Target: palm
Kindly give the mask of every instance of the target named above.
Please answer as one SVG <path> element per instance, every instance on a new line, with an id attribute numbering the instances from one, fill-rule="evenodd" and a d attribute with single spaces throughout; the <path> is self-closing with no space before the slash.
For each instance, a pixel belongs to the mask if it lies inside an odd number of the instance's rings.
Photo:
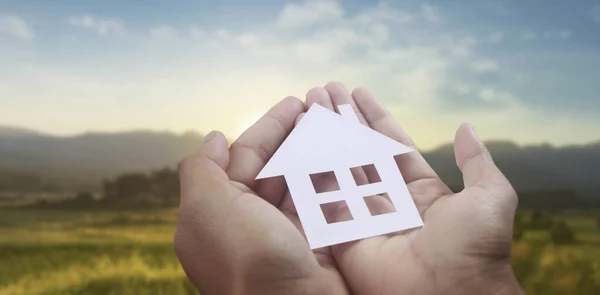
<path id="1" fill-rule="evenodd" d="M 244 207 L 249 216 L 238 216 L 238 218 L 245 220 L 246 226 L 255 230 L 246 232 L 247 236 L 243 239 L 253 241 L 252 246 L 256 249 L 252 254 L 256 260 L 265 260 L 269 262 L 267 267 L 262 266 L 254 280 L 257 285 L 262 281 L 287 280 L 291 282 L 295 280 L 304 281 L 304 288 L 309 285 L 312 291 L 298 294 L 326 294 L 339 295 L 348 294 L 342 276 L 337 269 L 330 248 L 323 248 L 312 251 L 308 248 L 301 231 L 298 231 L 301 227 L 298 217 L 293 209 L 286 207 L 287 200 L 291 200 L 289 193 L 285 192 L 280 198 L 283 202 L 279 208 L 265 201 L 265 195 L 257 195 L 249 188 L 243 184 L 233 181 L 231 183 L 233 191 L 241 194 L 239 198 L 244 200 L 242 204 L 237 204 Z M 294 294 L 291 286 L 286 286 L 287 294 Z M 269 294 L 265 290 L 261 290 L 261 294 Z M 273 290 L 273 294 L 278 294 L 277 290 Z"/>
<path id="2" fill-rule="evenodd" d="M 477 232 L 477 226 L 487 222 L 485 214 L 494 214 L 486 211 L 483 205 L 472 201 L 475 191 L 465 191 L 457 195 L 445 195 L 442 190 L 422 196 L 419 192 L 431 191 L 431 185 L 442 187 L 442 183 L 433 180 L 410 183 L 409 188 L 415 200 L 434 200 L 431 204 L 420 203 L 419 209 L 423 216 L 426 227 L 390 236 L 367 239 L 357 242 L 350 246 L 346 245 L 332 247 L 337 259 L 342 261 L 344 276 L 356 294 L 397 294 L 398 290 L 403 290 L 402 294 L 453 294 L 448 288 L 469 280 L 482 272 L 495 272 L 497 267 L 509 265 L 510 249 L 510 234 L 506 235 L 506 229 L 500 229 L 503 233 L 495 232 L 489 227 L 481 227 L 489 232 Z"/>

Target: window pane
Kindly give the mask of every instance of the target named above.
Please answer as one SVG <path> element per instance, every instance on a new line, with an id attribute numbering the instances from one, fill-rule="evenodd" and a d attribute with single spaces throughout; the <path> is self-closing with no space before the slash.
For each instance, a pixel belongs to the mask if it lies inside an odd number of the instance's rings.
<path id="1" fill-rule="evenodd" d="M 358 186 L 372 183 L 376 183 L 381 182 L 381 179 L 374 164 L 370 164 L 362 166 L 350 168 L 352 174 L 354 178 L 355 182 Z"/>
<path id="2" fill-rule="evenodd" d="M 339 184 L 335 175 L 334 171 L 325 172 L 314 174 L 310 174 L 311 180 L 316 193 L 321 193 L 340 190 Z"/>

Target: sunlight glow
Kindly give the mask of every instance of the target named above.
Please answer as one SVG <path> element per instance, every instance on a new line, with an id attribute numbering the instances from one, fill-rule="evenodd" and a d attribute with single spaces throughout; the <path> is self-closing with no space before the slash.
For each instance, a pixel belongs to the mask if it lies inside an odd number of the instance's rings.
<path id="1" fill-rule="evenodd" d="M 250 114 L 242 117 L 231 135 L 234 136 L 234 139 L 238 138 L 240 135 L 248 129 L 261 118 L 262 114 L 258 114 L 254 113 L 255 114 Z"/>

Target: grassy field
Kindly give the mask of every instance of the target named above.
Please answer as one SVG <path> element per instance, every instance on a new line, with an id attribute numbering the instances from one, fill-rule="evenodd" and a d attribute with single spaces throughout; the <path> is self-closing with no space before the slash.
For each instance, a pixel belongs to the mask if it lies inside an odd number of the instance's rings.
<path id="1" fill-rule="evenodd" d="M 597 212 L 571 212 L 550 215 L 553 221 L 564 220 L 568 226 L 575 234 L 575 243 L 563 245 L 556 245 L 552 243 L 548 230 L 526 230 L 522 239 L 513 243 L 513 266 L 520 282 L 527 294 L 559 295 L 585 295 L 600 294 L 600 229 L 596 220 Z M 521 213 L 521 216 L 528 216 L 530 213 Z"/>
<path id="2" fill-rule="evenodd" d="M 0 210 L 0 295 L 25 294 L 29 295 L 80 294 L 198 294 L 187 280 L 173 252 L 172 240 L 176 218 L 176 211 L 166 210 L 147 212 L 130 212 L 108 213 L 104 212 L 84 213 L 68 211 L 32 210 Z"/>
<path id="3" fill-rule="evenodd" d="M 103 212 L 41 210 L 0 210 L 0 295 L 109 294 L 198 294 L 185 277 L 173 252 L 172 240 L 176 219 L 176 210 Z M 557 246 L 551 244 L 547 230 L 526 231 L 521 241 L 515 242 L 513 252 L 514 268 L 527 294 L 600 294 L 600 233 L 595 220 L 596 214 L 577 212 L 554 217 L 564 219 L 575 232 L 579 243 L 573 245 Z"/>

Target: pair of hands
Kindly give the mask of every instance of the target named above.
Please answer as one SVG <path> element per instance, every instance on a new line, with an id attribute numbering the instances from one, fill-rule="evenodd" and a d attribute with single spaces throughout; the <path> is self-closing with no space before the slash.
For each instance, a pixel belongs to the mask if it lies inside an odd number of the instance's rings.
<path id="1" fill-rule="evenodd" d="M 211 132 L 198 152 L 184 160 L 180 169 L 181 192 L 180 213 L 175 239 L 175 251 L 188 277 L 203 295 L 220 294 L 354 294 L 358 295 L 413 294 L 523 294 L 514 275 L 510 262 L 513 221 L 518 199 L 511 185 L 495 165 L 489 153 L 469 125 L 461 125 L 454 138 L 456 162 L 463 175 L 465 189 L 456 195 L 445 185 L 418 152 L 397 156 L 396 160 L 425 224 L 422 228 L 311 250 L 303 236 L 301 226 L 283 177 L 255 181 L 256 176 L 310 106 L 315 102 L 334 111 L 334 105 L 351 104 L 362 123 L 391 138 L 414 148 L 413 142 L 380 103 L 366 89 L 357 89 L 350 93 L 341 83 L 330 83 L 325 86 L 312 89 L 307 93 L 305 102 L 293 97 L 288 97 L 273 107 L 229 147 L 224 134 Z M 328 185 L 328 180 L 323 178 L 319 185 Z"/>

